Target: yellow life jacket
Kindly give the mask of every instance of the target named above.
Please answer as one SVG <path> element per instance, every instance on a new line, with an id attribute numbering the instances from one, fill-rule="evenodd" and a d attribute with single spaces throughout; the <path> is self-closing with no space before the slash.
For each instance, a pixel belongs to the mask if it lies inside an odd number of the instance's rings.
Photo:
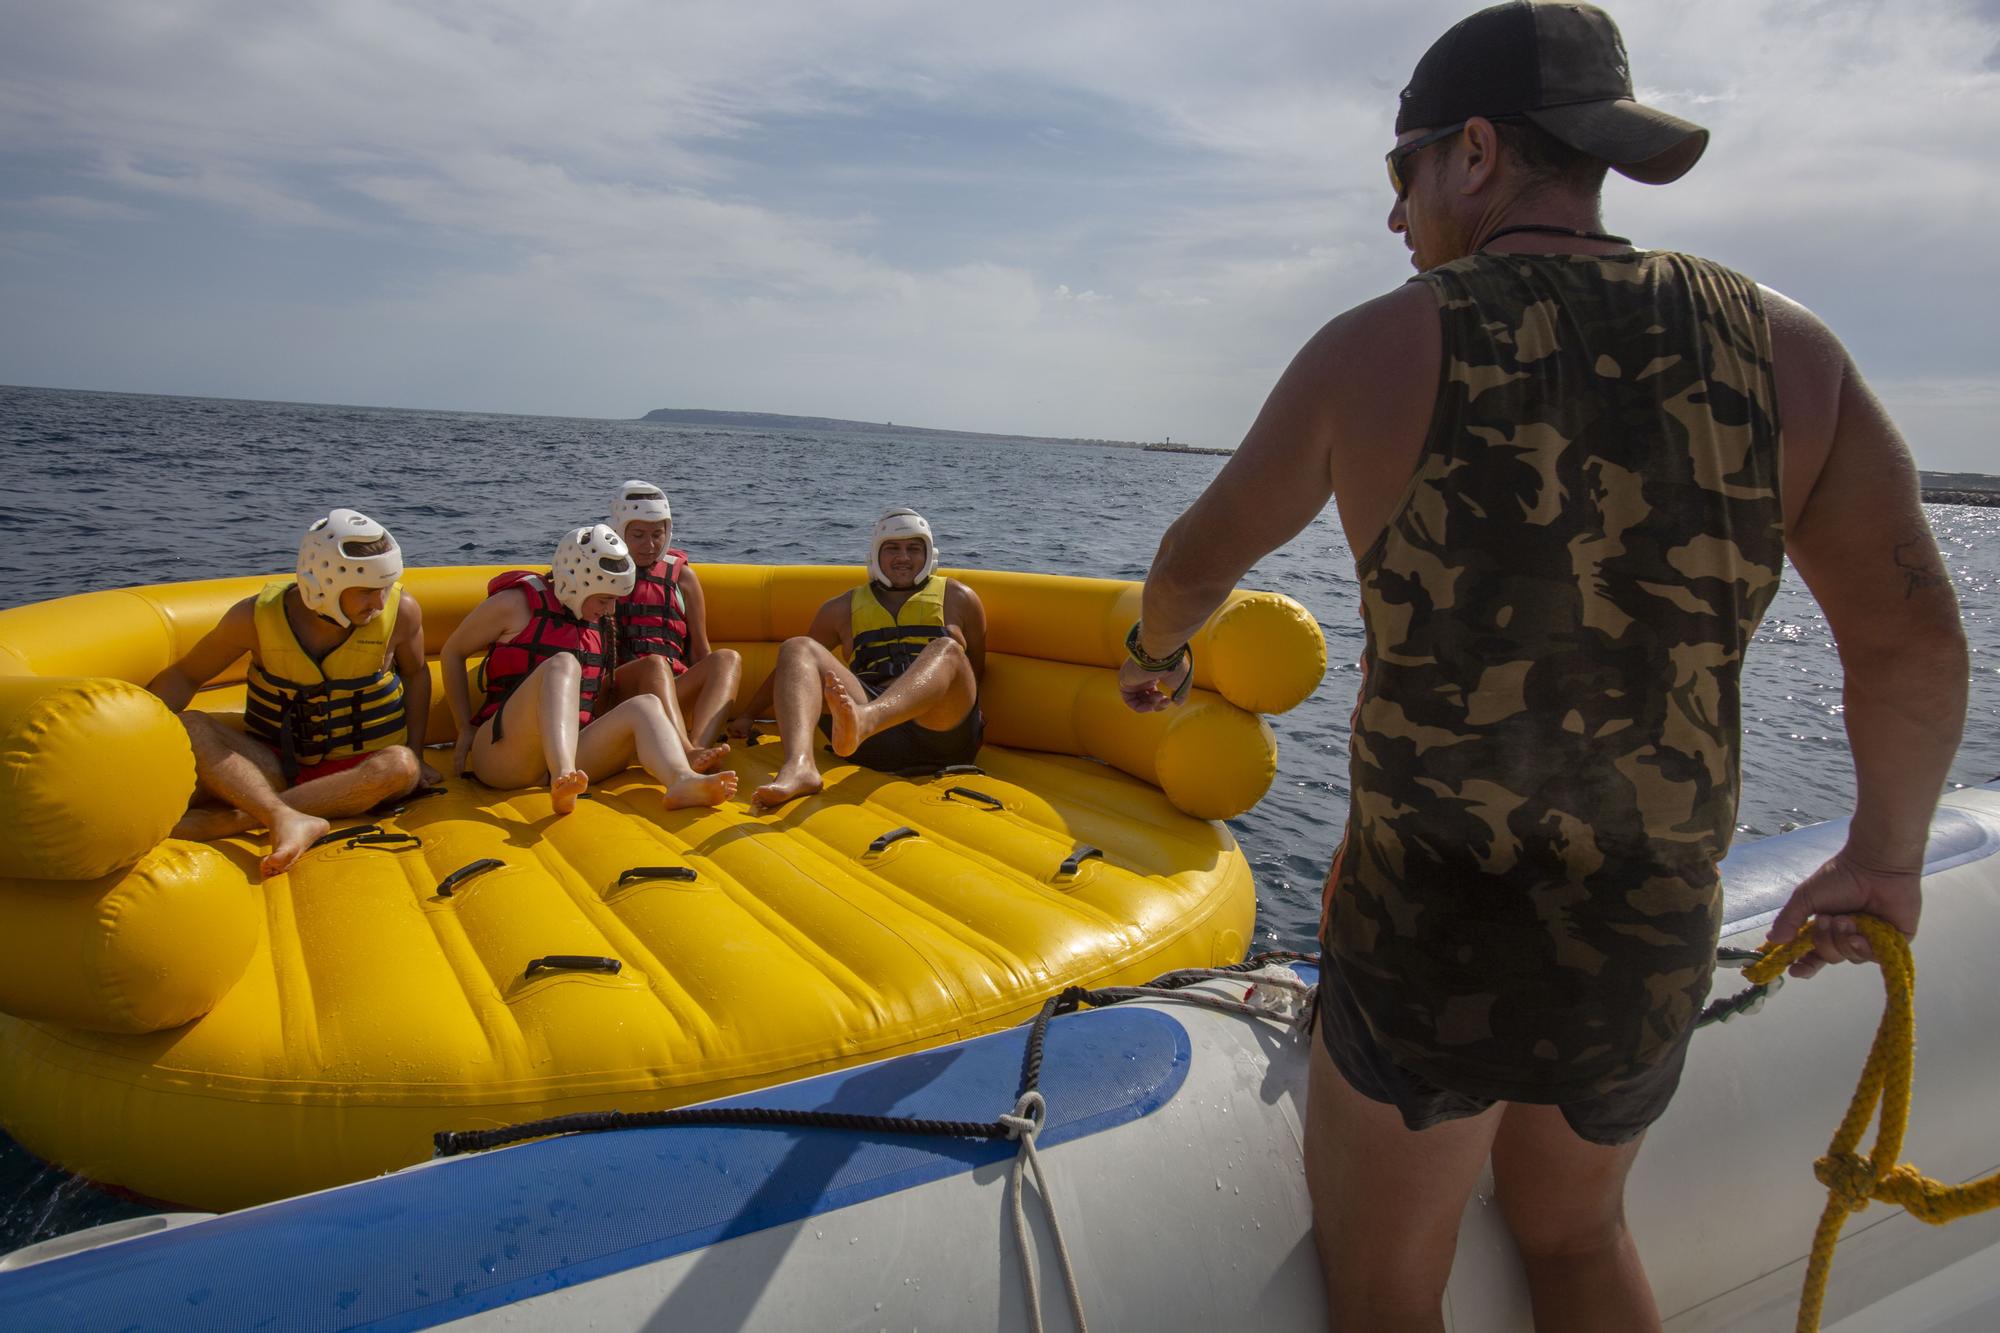
<path id="1" fill-rule="evenodd" d="M 400 584 L 391 585 L 381 614 L 368 623 L 353 627 L 345 640 L 317 660 L 300 643 L 288 620 L 283 598 L 293 582 L 271 583 L 259 593 L 253 612 L 258 651 L 248 670 L 245 712 L 246 731 L 276 748 L 288 779 L 304 767 L 379 750 L 406 741 L 403 683 L 393 670 L 389 652 L 400 604 Z"/>
<path id="2" fill-rule="evenodd" d="M 947 579 L 935 574 L 906 599 L 894 616 L 879 601 L 872 583 L 855 588 L 850 595 L 851 639 L 851 669 L 863 683 L 878 691 L 905 671 L 929 642 L 946 634 L 943 605 Z"/>

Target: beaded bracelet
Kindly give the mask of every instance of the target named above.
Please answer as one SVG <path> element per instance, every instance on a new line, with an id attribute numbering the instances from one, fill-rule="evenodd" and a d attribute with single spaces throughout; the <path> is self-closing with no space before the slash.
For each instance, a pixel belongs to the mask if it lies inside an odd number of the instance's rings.
<path id="1" fill-rule="evenodd" d="M 1146 654 L 1141 645 L 1141 634 L 1142 622 L 1136 620 L 1125 638 L 1125 646 L 1129 657 L 1144 670 L 1151 672 L 1163 672 L 1172 670 L 1191 656 L 1190 644 L 1184 643 L 1163 659 L 1155 659 Z"/>

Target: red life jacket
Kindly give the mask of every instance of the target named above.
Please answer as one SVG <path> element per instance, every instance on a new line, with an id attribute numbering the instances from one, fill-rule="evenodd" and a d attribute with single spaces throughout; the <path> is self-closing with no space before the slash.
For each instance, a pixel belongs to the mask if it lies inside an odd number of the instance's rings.
<path id="1" fill-rule="evenodd" d="M 638 572 L 633 593 L 619 599 L 616 608 L 617 643 L 620 660 L 636 660 L 651 653 L 666 656 L 675 676 L 688 671 L 688 627 L 680 580 L 689 560 L 686 551 L 670 548 L 664 559 Z"/>
<path id="2" fill-rule="evenodd" d="M 608 636 L 600 623 L 585 622 L 571 615 L 554 593 L 550 576 L 526 571 L 512 571 L 495 576 L 488 584 L 489 597 L 515 587 L 525 595 L 530 611 L 529 624 L 512 639 L 492 645 L 479 673 L 486 698 L 472 719 L 475 726 L 496 713 L 526 678 L 542 662 L 563 652 L 578 658 L 583 673 L 579 698 L 579 726 L 587 726 L 593 719 L 612 666 L 606 649 Z"/>

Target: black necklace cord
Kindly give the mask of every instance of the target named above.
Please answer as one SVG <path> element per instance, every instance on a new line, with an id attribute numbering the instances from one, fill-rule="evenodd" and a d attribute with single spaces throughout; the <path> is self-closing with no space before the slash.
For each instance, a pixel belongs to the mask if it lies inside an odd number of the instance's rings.
<path id="1" fill-rule="evenodd" d="M 1483 249 L 1497 239 L 1512 234 L 1528 233 L 1558 235 L 1579 239 L 1631 246 L 1633 242 L 1628 237 L 1607 233 L 1581 230 L 1555 224 L 1527 223 L 1516 223 L 1499 228 L 1482 241 L 1479 248 Z"/>

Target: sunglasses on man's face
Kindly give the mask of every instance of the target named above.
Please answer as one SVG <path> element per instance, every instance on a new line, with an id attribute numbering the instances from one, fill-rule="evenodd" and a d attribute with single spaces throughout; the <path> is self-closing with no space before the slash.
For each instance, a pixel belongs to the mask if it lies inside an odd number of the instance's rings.
<path id="1" fill-rule="evenodd" d="M 1408 185 L 1402 174 L 1403 164 L 1417 151 L 1448 138 L 1460 131 L 1469 122 L 1461 121 L 1449 126 L 1435 130 L 1394 147 L 1384 155 L 1389 181 L 1399 202 L 1407 197 Z"/>

